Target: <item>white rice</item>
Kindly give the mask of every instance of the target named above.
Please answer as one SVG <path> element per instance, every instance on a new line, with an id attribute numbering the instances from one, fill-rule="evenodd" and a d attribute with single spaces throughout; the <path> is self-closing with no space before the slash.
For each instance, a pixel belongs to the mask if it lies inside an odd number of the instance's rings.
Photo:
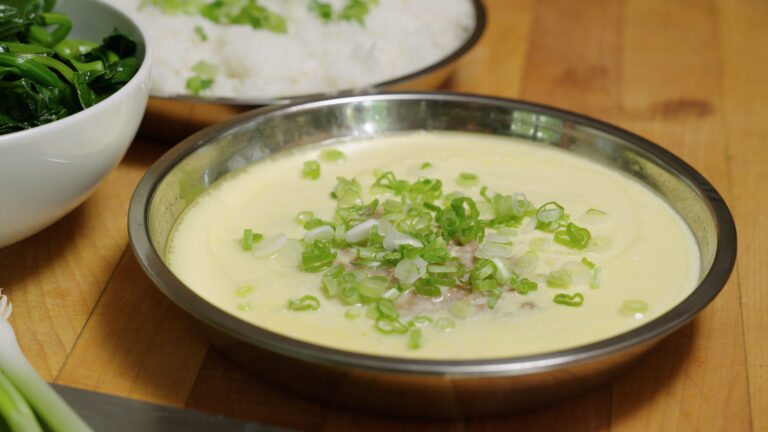
<path id="1" fill-rule="evenodd" d="M 145 26 L 153 47 L 152 94 L 169 96 L 187 94 L 186 80 L 195 74 L 190 69 L 201 60 L 218 66 L 219 71 L 211 88 L 202 92 L 200 96 L 246 98 L 269 98 L 357 89 L 408 74 L 436 62 L 450 54 L 468 38 L 474 28 L 475 16 L 470 0 L 380 0 L 365 18 L 364 27 L 355 21 L 334 20 L 326 23 L 308 9 L 309 0 L 260 0 L 259 4 L 285 17 L 288 28 L 287 34 L 279 34 L 245 25 L 219 25 L 199 16 L 165 15 L 157 8 L 146 6 L 139 8 L 140 0 L 107 0 L 124 10 Z M 347 4 L 347 0 L 326 0 L 337 11 Z M 208 38 L 204 41 L 193 31 L 196 26 L 201 27 Z"/>

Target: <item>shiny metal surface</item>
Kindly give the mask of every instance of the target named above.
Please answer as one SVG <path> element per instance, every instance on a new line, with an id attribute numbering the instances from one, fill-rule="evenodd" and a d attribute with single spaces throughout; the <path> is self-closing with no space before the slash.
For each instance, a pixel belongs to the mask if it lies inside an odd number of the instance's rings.
<path id="1" fill-rule="evenodd" d="M 485 28 L 486 20 L 485 8 L 480 0 L 471 0 L 475 13 L 475 26 L 472 32 L 466 40 L 452 52 L 437 62 L 415 71 L 402 76 L 394 77 L 386 81 L 375 83 L 363 88 L 350 89 L 329 93 L 322 93 L 271 98 L 247 97 L 238 98 L 216 97 L 201 97 L 191 95 L 150 94 L 154 97 L 185 102 L 210 103 L 232 105 L 262 106 L 269 105 L 284 105 L 322 98 L 346 96 L 363 92 L 378 92 L 383 90 L 402 91 L 436 89 L 445 82 L 454 68 L 457 60 L 471 49 L 480 38 Z"/>
<path id="2" fill-rule="evenodd" d="M 196 432 L 290 432 L 285 429 L 252 422 L 175 407 L 141 401 L 55 384 L 51 384 L 54 389 L 86 422 L 95 431 L 124 432 L 160 432 L 173 431 Z"/>
<path id="3" fill-rule="evenodd" d="M 621 129 L 587 117 L 539 105 L 504 99 L 448 93 L 391 93 L 315 101 L 286 107 L 269 107 L 247 113 L 193 135 L 169 151 L 154 164 L 140 182 L 131 201 L 128 224 L 132 246 L 144 270 L 167 296 L 203 323 L 209 338 L 220 350 L 246 368 L 304 394 L 343 406 L 407 415 L 454 417 L 490 414 L 525 408 L 577 393 L 614 375 L 670 332 L 688 322 L 719 293 L 733 269 L 736 252 L 736 233 L 732 216 L 716 189 L 689 165 L 653 143 Z M 559 147 L 620 171 L 647 185 L 673 206 L 691 227 L 702 253 L 702 274 L 698 288 L 680 304 L 655 320 L 619 336 L 580 347 L 540 355 L 476 361 L 419 360 L 381 357 L 345 352 L 293 340 L 242 321 L 214 307 L 185 287 L 163 263 L 169 233 L 185 206 L 223 175 L 279 151 L 334 138 L 364 137 L 409 130 L 454 130 L 517 137 L 545 146 Z"/>

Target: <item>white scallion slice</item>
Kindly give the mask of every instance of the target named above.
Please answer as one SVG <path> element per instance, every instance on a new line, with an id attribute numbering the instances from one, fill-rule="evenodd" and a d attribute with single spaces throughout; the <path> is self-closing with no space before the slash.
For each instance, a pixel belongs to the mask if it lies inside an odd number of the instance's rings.
<path id="1" fill-rule="evenodd" d="M 356 243 L 364 240 L 368 238 L 370 234 L 371 229 L 375 226 L 379 226 L 379 221 L 375 219 L 369 219 L 351 228 L 347 231 L 344 236 L 345 240 L 350 243 Z"/>
<path id="2" fill-rule="evenodd" d="M 331 226 L 327 225 L 321 225 L 310 230 L 306 232 L 304 237 L 304 241 L 308 243 L 313 243 L 315 240 L 328 241 L 332 240 L 334 237 L 334 230 Z"/>
<path id="3" fill-rule="evenodd" d="M 413 246 L 417 248 L 423 247 L 423 243 L 417 239 L 399 231 L 395 229 L 386 234 L 383 240 L 383 247 L 388 250 L 393 250 L 397 248 L 402 245 L 409 245 Z"/>
<path id="4" fill-rule="evenodd" d="M 512 277 L 511 262 L 508 260 L 503 260 L 497 257 L 495 257 L 490 259 L 496 267 L 497 271 L 495 276 L 497 281 L 501 285 L 508 285 Z"/>
<path id="5" fill-rule="evenodd" d="M 519 230 L 520 234 L 527 234 L 531 232 L 535 229 L 537 223 L 537 219 L 535 218 L 528 218 L 527 222 L 521 226 Z"/>
<path id="6" fill-rule="evenodd" d="M 275 254 L 287 243 L 288 239 L 286 235 L 282 233 L 273 236 L 265 239 L 258 243 L 254 246 L 253 251 L 254 256 L 263 258 L 272 256 Z"/>
<path id="7" fill-rule="evenodd" d="M 475 257 L 489 259 L 494 257 L 509 258 L 513 257 L 515 254 L 514 248 L 512 246 L 503 244 L 495 243 L 484 243 L 475 253 Z"/>
<path id="8" fill-rule="evenodd" d="M 427 262 L 420 257 L 403 259 L 396 265 L 394 273 L 395 277 L 403 284 L 410 285 L 423 276 L 426 272 L 427 266 Z"/>
<path id="9" fill-rule="evenodd" d="M 489 243 L 494 243 L 507 244 L 511 243 L 509 236 L 507 236 L 499 234 L 487 234 L 485 237 L 485 241 Z"/>
<path id="10" fill-rule="evenodd" d="M 587 266 L 580 262 L 576 261 L 566 261 L 561 267 L 561 268 L 569 271 L 571 275 L 571 285 L 586 285 L 590 284 L 592 274 L 591 270 Z"/>
<path id="11" fill-rule="evenodd" d="M 609 251 L 612 249 L 614 242 L 612 238 L 606 235 L 593 235 L 590 240 L 586 249 L 588 251 L 596 253 L 604 253 Z"/>
<path id="12" fill-rule="evenodd" d="M 528 252 L 522 255 L 515 259 L 512 263 L 512 269 L 517 275 L 521 276 L 525 276 L 535 272 L 540 262 L 539 257 L 535 252 Z"/>
<path id="13" fill-rule="evenodd" d="M 538 252 L 544 252 L 549 250 L 551 246 L 551 240 L 546 238 L 534 238 L 529 241 L 529 246 L 533 251 Z"/>
<path id="14" fill-rule="evenodd" d="M 291 239 L 288 239 L 282 247 L 278 250 L 277 259 L 280 265 L 288 267 L 297 267 L 300 263 L 303 249 L 299 241 Z"/>
<path id="15" fill-rule="evenodd" d="M 591 208 L 579 217 L 579 221 L 586 225 L 598 225 L 607 224 L 610 220 L 610 216 L 607 212 L 597 209 Z"/>
<path id="16" fill-rule="evenodd" d="M 428 266 L 428 268 L 429 272 L 434 273 L 452 273 L 457 271 L 457 267 L 456 266 L 448 265 L 439 265 L 433 264 Z"/>

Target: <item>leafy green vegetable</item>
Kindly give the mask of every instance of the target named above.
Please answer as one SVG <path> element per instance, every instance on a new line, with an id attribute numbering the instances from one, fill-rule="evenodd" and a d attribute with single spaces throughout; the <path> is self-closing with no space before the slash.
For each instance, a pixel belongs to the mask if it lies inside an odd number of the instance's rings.
<path id="1" fill-rule="evenodd" d="M 199 61 L 191 68 L 195 75 L 188 79 L 186 85 L 187 89 L 191 91 L 196 95 L 197 95 L 204 90 L 209 88 L 213 85 L 215 77 L 218 73 L 218 69 L 216 66 L 204 61 Z"/>
<path id="2" fill-rule="evenodd" d="M 0 135 L 45 124 L 68 116 L 96 104 L 122 88 L 135 74 L 140 66 L 136 57 L 136 43 L 116 29 L 99 43 L 65 39 L 72 27 L 71 20 L 66 15 L 50 12 L 54 1 L 46 0 L 5 0 L 0 6 Z"/>

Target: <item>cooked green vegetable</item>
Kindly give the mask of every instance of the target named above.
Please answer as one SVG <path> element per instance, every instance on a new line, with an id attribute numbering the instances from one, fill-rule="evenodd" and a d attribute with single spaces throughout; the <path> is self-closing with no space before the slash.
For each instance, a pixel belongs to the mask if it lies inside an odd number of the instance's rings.
<path id="1" fill-rule="evenodd" d="M 102 40 L 101 44 L 85 41 L 65 39 L 72 28 L 71 20 L 66 15 L 50 12 L 54 2 L 50 0 L 5 0 L 0 6 L 0 135 L 39 126 L 68 116 L 94 105 L 122 88 L 137 72 L 139 65 L 136 55 L 136 43 L 116 29 Z"/>
<path id="2" fill-rule="evenodd" d="M 197 95 L 202 91 L 211 87 L 218 72 L 218 68 L 216 66 L 204 61 L 199 61 L 192 67 L 192 71 L 196 74 L 187 80 L 186 87 L 196 95 Z"/>

